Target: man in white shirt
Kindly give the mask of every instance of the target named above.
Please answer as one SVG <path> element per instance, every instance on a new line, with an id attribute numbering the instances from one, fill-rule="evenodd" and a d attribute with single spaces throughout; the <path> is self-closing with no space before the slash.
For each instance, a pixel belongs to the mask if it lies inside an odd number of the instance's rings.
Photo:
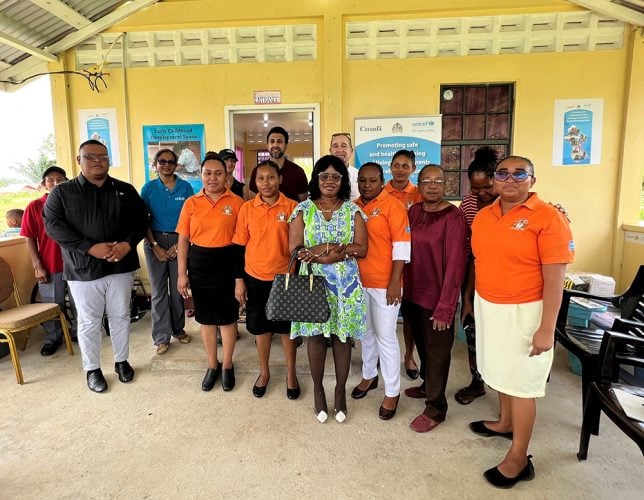
<path id="1" fill-rule="evenodd" d="M 355 200 L 359 197 L 358 184 L 358 169 L 355 167 L 350 165 L 354 150 L 352 144 L 351 135 L 347 132 L 333 134 L 331 138 L 329 153 L 341 159 L 345 164 L 349 173 L 351 188 L 351 200 Z"/>

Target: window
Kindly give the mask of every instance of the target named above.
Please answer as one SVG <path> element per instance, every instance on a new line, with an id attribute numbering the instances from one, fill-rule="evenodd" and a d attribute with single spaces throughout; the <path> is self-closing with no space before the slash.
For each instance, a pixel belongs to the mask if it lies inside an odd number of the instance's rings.
<path id="1" fill-rule="evenodd" d="M 479 147 L 487 145 L 493 147 L 501 158 L 510 154 L 514 95 L 514 84 L 479 84 L 477 85 L 441 85 L 440 94 L 440 107 L 442 115 L 442 131 L 441 164 L 446 172 L 446 190 L 445 194 L 447 199 L 460 199 L 469 192 L 469 184 L 467 176 L 467 168 L 474 157 L 474 153 Z"/>

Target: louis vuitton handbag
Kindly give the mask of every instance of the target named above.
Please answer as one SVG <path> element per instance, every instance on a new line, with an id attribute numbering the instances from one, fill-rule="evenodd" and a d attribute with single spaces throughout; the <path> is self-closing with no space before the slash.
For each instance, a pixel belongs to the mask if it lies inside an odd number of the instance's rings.
<path id="1" fill-rule="evenodd" d="M 304 247 L 300 246 L 293 250 L 286 273 L 275 275 L 266 308 L 267 319 L 274 321 L 294 321 L 314 323 L 323 323 L 327 321 L 330 315 L 325 282 L 322 276 L 311 274 L 310 266 L 306 264 L 307 274 L 299 275 L 298 270 L 300 263 L 297 259 L 297 252 Z M 291 272 L 295 263 L 295 273 Z"/>

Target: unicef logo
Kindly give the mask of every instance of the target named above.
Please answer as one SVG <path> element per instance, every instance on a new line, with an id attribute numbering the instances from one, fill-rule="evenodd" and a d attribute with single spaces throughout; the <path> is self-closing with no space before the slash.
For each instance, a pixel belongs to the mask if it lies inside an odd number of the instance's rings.
<path id="1" fill-rule="evenodd" d="M 401 133 L 403 132 L 403 128 L 401 124 L 397 122 L 392 127 L 392 133 Z"/>

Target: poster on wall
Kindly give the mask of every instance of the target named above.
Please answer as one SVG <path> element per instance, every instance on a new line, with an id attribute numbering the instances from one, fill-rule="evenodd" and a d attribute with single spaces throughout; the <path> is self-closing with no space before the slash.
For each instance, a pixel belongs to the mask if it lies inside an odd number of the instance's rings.
<path id="1" fill-rule="evenodd" d="M 367 162 L 376 162 L 383 167 L 386 182 L 391 179 L 390 165 L 393 155 L 399 150 L 403 149 L 412 150 L 416 157 L 416 170 L 411 178 L 412 182 L 416 183 L 417 174 L 424 165 L 431 163 L 440 164 L 441 154 L 441 115 L 436 115 L 376 118 L 361 118 L 355 120 L 355 162 L 356 168 Z"/>
<path id="2" fill-rule="evenodd" d="M 116 115 L 116 109 L 78 109 L 78 115 L 80 138 L 80 143 L 92 139 L 97 140 L 106 146 L 110 159 L 110 165 L 113 167 L 121 167 L 120 153 Z"/>
<path id="3" fill-rule="evenodd" d="M 583 99 L 555 100 L 554 117 L 553 158 L 552 162 L 554 166 L 589 165 L 601 164 L 601 153 L 604 99 L 598 98 L 596 99 Z"/>
<path id="4" fill-rule="evenodd" d="M 162 149 L 172 149 L 178 157 L 176 175 L 188 181 L 192 186 L 195 192 L 199 191 L 202 187 L 200 171 L 200 163 L 206 152 L 205 145 L 204 124 L 182 124 L 178 125 L 143 125 L 144 158 L 145 166 L 145 177 L 146 181 L 156 178 L 157 172 L 153 163 L 155 154 Z"/>

